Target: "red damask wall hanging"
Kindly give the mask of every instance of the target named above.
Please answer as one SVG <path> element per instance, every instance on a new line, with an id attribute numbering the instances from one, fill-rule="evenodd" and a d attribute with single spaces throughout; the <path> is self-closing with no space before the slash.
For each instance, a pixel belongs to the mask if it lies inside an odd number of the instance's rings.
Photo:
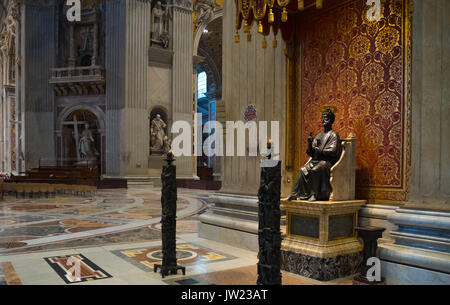
<path id="1" fill-rule="evenodd" d="M 390 0 L 382 1 L 382 16 L 378 22 L 370 22 L 367 18 L 368 7 L 365 0 L 340 1 L 331 1 L 321 10 L 314 10 L 301 15 L 297 24 L 298 41 L 301 51 L 301 86 L 300 93 L 302 108 L 301 152 L 306 152 L 307 138 L 312 130 L 316 134 L 321 131 L 320 118 L 320 109 L 325 105 L 332 105 L 338 108 L 334 129 L 340 133 L 341 138 L 345 138 L 353 131 L 357 137 L 357 198 L 375 201 L 406 201 L 408 197 L 410 158 L 410 94 L 411 50 L 410 5 L 409 0 Z M 307 162 L 307 155 L 302 153 L 302 163 Z"/>

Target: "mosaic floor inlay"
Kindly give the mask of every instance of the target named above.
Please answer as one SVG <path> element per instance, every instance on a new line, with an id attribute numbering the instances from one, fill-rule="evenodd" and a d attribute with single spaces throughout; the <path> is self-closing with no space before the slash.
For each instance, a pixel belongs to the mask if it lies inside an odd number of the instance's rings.
<path id="1" fill-rule="evenodd" d="M 0 263 L 0 285 L 20 285 L 22 284 L 14 268 L 13 267 L 12 263 L 8 262 L 3 262 L 5 263 Z"/>
<path id="2" fill-rule="evenodd" d="M 192 244 L 184 243 L 182 244 L 177 244 L 177 256 L 178 264 L 184 266 L 197 263 L 201 263 L 203 264 L 207 263 L 231 260 L 236 257 L 203 247 Z M 156 263 L 160 264 L 162 261 L 162 251 L 161 247 L 156 247 L 152 248 L 142 248 L 122 250 L 111 251 L 112 253 L 125 260 L 144 271 L 153 272 L 153 267 Z"/>
<path id="3" fill-rule="evenodd" d="M 72 254 L 72 255 L 49 257 L 44 259 L 61 278 L 68 284 L 111 278 L 112 276 L 91 261 L 82 254 Z M 79 276 L 78 278 L 75 269 L 79 268 Z"/>
<path id="4" fill-rule="evenodd" d="M 146 189 L 139 189 L 135 188 L 115 190 L 99 190 L 95 196 L 84 198 L 61 195 L 55 198 L 16 198 L 12 196 L 6 196 L 0 205 L 0 254 L 34 251 L 41 246 L 58 243 L 62 244 L 66 241 L 113 234 L 120 232 L 129 231 L 147 226 L 158 231 L 161 228 L 152 226 L 160 223 L 161 213 L 160 189 L 150 187 Z M 196 198 L 190 190 L 181 190 L 178 196 L 177 205 L 177 217 L 180 224 L 186 233 L 196 232 L 196 221 L 184 220 L 186 218 L 199 213 L 206 208 L 205 202 Z"/>

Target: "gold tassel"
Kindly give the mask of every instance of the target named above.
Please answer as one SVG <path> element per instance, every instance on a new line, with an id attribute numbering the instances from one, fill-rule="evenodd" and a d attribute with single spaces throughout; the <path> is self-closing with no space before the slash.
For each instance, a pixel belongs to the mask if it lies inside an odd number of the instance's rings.
<path id="1" fill-rule="evenodd" d="M 286 9 L 284 6 L 282 13 L 282 22 L 287 22 L 288 18 L 288 14 Z"/>
<path id="2" fill-rule="evenodd" d="M 274 15 L 272 10 L 271 8 L 268 16 L 268 21 L 270 24 L 274 23 Z"/>
<path id="3" fill-rule="evenodd" d="M 263 26 L 261 21 L 259 21 L 258 31 L 261 35 L 263 32 Z"/>
<path id="4" fill-rule="evenodd" d="M 265 36 L 264 37 L 262 44 L 263 49 L 266 49 L 267 47 L 267 42 Z"/>
<path id="5" fill-rule="evenodd" d="M 235 43 L 240 43 L 240 36 L 238 32 L 236 32 L 235 37 Z"/>
<path id="6" fill-rule="evenodd" d="M 318 9 L 322 9 L 323 7 L 323 0 L 316 0 L 316 8 Z"/>
<path id="7" fill-rule="evenodd" d="M 249 33 L 250 27 L 247 22 L 246 20 L 244 27 L 244 33 Z"/>
<path id="8" fill-rule="evenodd" d="M 277 41 L 276 37 L 273 41 L 273 42 L 272 46 L 273 44 L 273 48 L 277 48 Z"/>
<path id="9" fill-rule="evenodd" d="M 250 42 L 251 42 L 252 36 L 249 32 L 247 35 L 247 41 Z"/>
<path id="10" fill-rule="evenodd" d="M 303 11 L 304 9 L 304 0 L 298 0 L 298 9 L 299 11 Z"/>

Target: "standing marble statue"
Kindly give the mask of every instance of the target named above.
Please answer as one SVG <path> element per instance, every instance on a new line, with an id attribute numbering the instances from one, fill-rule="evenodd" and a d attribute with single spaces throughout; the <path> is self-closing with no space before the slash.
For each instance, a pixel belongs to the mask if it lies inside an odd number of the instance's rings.
<path id="1" fill-rule="evenodd" d="M 92 132 L 89 129 L 89 125 L 85 123 L 85 128 L 83 131 L 79 140 L 79 148 L 80 158 L 83 160 L 93 160 L 97 158 L 98 154 L 97 150 L 95 148 L 94 143 L 95 143 Z"/>
<path id="2" fill-rule="evenodd" d="M 288 198 L 289 201 L 298 199 L 313 201 L 320 200 L 327 201 L 332 191 L 330 181 L 330 170 L 334 164 L 338 161 L 341 154 L 341 147 L 339 134 L 331 129 L 335 119 L 334 113 L 329 108 L 322 113 L 322 124 L 324 131 L 318 134 L 314 140 L 311 133 L 308 139 L 308 145 L 307 154 L 312 158 L 300 169 L 296 178 L 290 194 Z"/>
<path id="3" fill-rule="evenodd" d="M 167 127 L 166 123 L 162 120 L 160 114 L 158 114 L 155 116 L 157 117 L 152 120 L 151 125 L 151 150 L 154 151 L 163 151 L 165 147 L 164 147 L 166 136 L 165 132 L 165 128 Z"/>
<path id="4" fill-rule="evenodd" d="M 161 45 L 165 48 L 167 48 L 169 43 L 169 20 L 171 17 L 170 10 L 168 5 L 162 5 L 161 1 L 158 1 L 152 11 L 152 21 L 151 40 Z"/>
<path id="5" fill-rule="evenodd" d="M 164 17 L 165 13 L 162 7 L 162 5 L 160 1 L 158 1 L 152 11 L 152 38 L 155 40 L 159 40 L 161 34 L 163 33 L 164 29 Z"/>

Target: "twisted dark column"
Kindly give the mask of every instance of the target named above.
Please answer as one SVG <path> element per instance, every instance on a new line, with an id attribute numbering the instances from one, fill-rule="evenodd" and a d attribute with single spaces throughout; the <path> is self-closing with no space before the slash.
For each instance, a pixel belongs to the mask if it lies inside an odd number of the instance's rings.
<path id="1" fill-rule="evenodd" d="M 185 276 L 185 267 L 179 266 L 177 264 L 176 251 L 176 207 L 177 197 L 176 174 L 176 166 L 172 165 L 175 160 L 171 151 L 170 150 L 165 161 L 169 164 L 163 167 L 161 178 L 162 180 L 162 194 L 161 198 L 162 210 L 162 215 L 161 219 L 162 227 L 161 229 L 162 233 L 162 248 L 163 256 L 162 265 L 156 264 L 154 266 L 154 272 L 157 272 L 159 267 L 161 270 L 161 274 L 163 278 L 170 274 L 176 274 L 180 268 Z"/>
<path id="2" fill-rule="evenodd" d="M 281 185 L 281 161 L 263 160 L 261 163 L 261 170 L 260 187 L 258 193 L 258 201 L 259 228 L 258 232 L 259 248 L 258 259 L 259 257 L 258 270 L 258 274 L 257 285 L 281 285 L 281 274 L 280 270 L 281 258 L 281 243 L 280 220 L 281 216 L 280 207 Z M 267 148 L 271 149 L 270 142 Z"/>

